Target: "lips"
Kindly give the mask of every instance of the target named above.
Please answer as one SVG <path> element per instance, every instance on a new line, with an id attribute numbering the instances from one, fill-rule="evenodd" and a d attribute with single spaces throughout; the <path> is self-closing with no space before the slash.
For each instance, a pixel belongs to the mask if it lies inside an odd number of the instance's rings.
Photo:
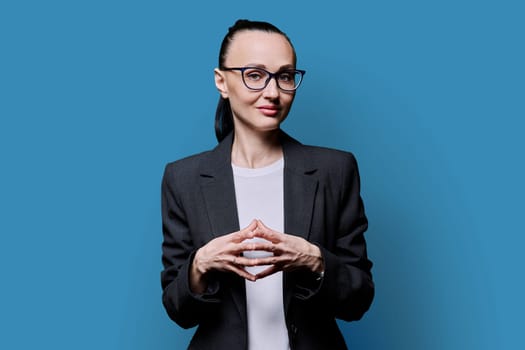
<path id="1" fill-rule="evenodd" d="M 280 110 L 280 108 L 278 106 L 274 105 L 263 105 L 265 106 L 260 106 L 256 108 L 263 114 L 267 116 L 275 116 Z"/>

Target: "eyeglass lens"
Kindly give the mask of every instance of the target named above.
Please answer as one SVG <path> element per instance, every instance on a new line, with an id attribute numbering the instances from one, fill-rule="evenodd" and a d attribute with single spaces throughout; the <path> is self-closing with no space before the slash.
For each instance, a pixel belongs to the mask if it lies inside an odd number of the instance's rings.
<path id="1" fill-rule="evenodd" d="M 255 89 L 264 89 L 269 82 L 270 78 L 270 73 L 262 69 L 252 68 L 244 70 L 243 77 L 245 83 L 248 88 Z M 301 82 L 302 76 L 301 72 L 294 70 L 286 70 L 281 72 L 276 73 L 275 76 L 277 83 L 280 88 L 284 90 L 295 90 Z"/>

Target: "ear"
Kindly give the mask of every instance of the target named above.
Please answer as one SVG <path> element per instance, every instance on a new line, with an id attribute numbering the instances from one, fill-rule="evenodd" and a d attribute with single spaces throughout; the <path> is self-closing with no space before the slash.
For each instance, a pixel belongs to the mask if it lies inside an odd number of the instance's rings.
<path id="1" fill-rule="evenodd" d="M 222 72 L 217 68 L 215 68 L 214 71 L 215 84 L 218 90 L 223 98 L 228 98 L 228 92 L 227 85 L 225 79 L 224 72 Z"/>

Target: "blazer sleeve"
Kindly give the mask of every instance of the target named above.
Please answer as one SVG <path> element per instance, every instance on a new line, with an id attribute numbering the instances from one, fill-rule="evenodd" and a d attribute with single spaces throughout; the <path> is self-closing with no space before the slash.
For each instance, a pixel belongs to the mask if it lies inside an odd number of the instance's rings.
<path id="1" fill-rule="evenodd" d="M 339 181 L 332 181 L 334 186 L 338 186 L 338 203 L 328 208 L 335 213 L 334 222 L 328 226 L 331 232 L 324 232 L 324 234 L 334 237 L 333 244 L 318 244 L 324 260 L 325 269 L 323 278 L 311 274 L 303 274 L 302 278 L 298 278 L 299 284 L 295 287 L 302 292 L 295 295 L 301 299 L 315 299 L 322 306 L 323 310 L 331 312 L 336 318 L 348 321 L 360 319 L 369 308 L 374 296 L 374 284 L 371 273 L 372 263 L 368 258 L 364 233 L 369 226 L 360 192 L 360 179 L 357 163 L 354 156 L 350 153 L 343 152 L 343 159 L 337 159 L 337 164 L 340 164 L 339 175 L 331 174 L 331 179 L 338 177 Z M 333 242 L 330 238 L 327 242 Z"/>
<path id="2" fill-rule="evenodd" d="M 368 227 L 368 222 L 360 192 L 360 179 L 357 162 L 352 154 L 346 153 L 347 157 L 341 168 L 342 172 L 341 177 L 342 181 L 341 186 L 339 209 L 339 218 L 336 228 L 336 245 L 333 251 L 322 249 L 325 265 L 325 273 L 322 290 L 327 300 L 331 301 L 336 317 L 345 320 L 356 320 L 361 318 L 371 305 L 374 295 L 374 285 L 371 272 L 372 262 L 368 259 L 367 250 L 364 234 Z"/>
<path id="3" fill-rule="evenodd" d="M 189 178 L 183 174 L 177 174 L 176 167 L 173 163 L 167 165 L 164 172 L 161 189 L 161 205 L 163 238 L 162 249 L 162 263 L 164 268 L 161 274 L 161 285 L 163 290 L 162 301 L 167 313 L 171 319 L 184 328 L 196 326 L 205 315 L 206 310 L 212 305 L 220 302 L 218 283 L 210 283 L 207 291 L 203 294 L 196 294 L 191 291 L 189 284 L 190 269 L 196 249 L 192 237 L 191 231 L 188 224 L 184 206 L 182 204 L 182 189 L 187 189 L 189 185 L 181 183 Z"/>

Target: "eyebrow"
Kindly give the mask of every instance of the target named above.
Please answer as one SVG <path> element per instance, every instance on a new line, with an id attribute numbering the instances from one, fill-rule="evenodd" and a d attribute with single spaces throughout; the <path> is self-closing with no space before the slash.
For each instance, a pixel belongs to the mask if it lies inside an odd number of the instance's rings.
<path id="1" fill-rule="evenodd" d="M 267 65 L 254 63 L 249 63 L 243 66 L 246 67 L 252 67 L 268 69 Z M 287 69 L 295 69 L 295 65 L 291 64 L 287 64 L 282 66 L 276 71 L 281 71 Z"/>

